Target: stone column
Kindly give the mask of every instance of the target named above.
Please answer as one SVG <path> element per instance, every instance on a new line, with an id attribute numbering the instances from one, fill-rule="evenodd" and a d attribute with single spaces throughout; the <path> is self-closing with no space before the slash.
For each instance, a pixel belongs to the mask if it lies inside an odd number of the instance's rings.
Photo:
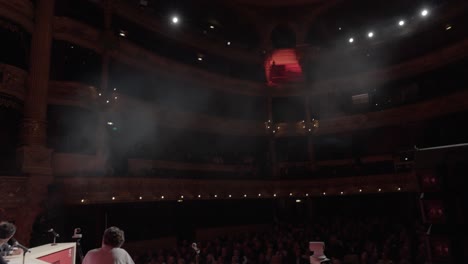
<path id="1" fill-rule="evenodd" d="M 313 141 L 313 137 L 310 132 L 307 135 L 307 145 L 308 159 L 311 164 L 312 167 L 315 162 L 315 155 Z M 310 101 L 309 96 L 306 96 L 305 99 L 305 103 L 306 123 L 309 124 L 312 120 L 312 115 L 310 111 Z"/>
<path id="2" fill-rule="evenodd" d="M 53 32 L 54 6 L 54 0 L 37 0 L 35 7 L 35 24 L 31 44 L 29 78 L 27 84 L 27 90 L 24 103 L 24 118 L 21 125 L 20 132 L 20 146 L 17 151 L 17 161 L 23 175 L 28 177 L 26 190 L 24 195 L 25 201 L 25 206 L 20 210 L 15 219 L 18 229 L 16 237 L 24 243 L 28 243 L 32 228 L 35 219 L 42 209 L 41 204 L 47 197 L 47 187 L 53 180 L 51 164 L 51 150 L 47 148 L 47 132 L 46 128 L 47 114 L 47 105 L 49 78 L 52 36 Z"/>
<path id="3" fill-rule="evenodd" d="M 279 175 L 277 160 L 276 145 L 275 138 L 275 134 L 268 134 L 269 140 L 269 147 L 271 166 L 272 174 L 272 178 L 276 179 L 280 176 Z M 274 126 L 275 126 L 273 118 L 273 114 L 272 97 L 268 95 L 267 100 L 267 107 L 268 119 L 269 121 L 270 119 Z"/>
<path id="4" fill-rule="evenodd" d="M 102 94 L 102 98 L 98 98 L 101 104 L 110 97 L 109 84 L 108 85 L 109 77 L 109 69 L 110 57 L 109 50 L 113 44 L 114 40 L 111 28 L 112 18 L 112 1 L 108 0 L 104 0 L 104 23 L 105 29 L 102 36 L 103 41 L 104 45 L 102 53 L 100 92 Z M 107 110 L 100 108 L 102 106 L 98 104 L 98 112 L 97 137 L 96 143 L 97 145 L 97 158 L 103 161 L 106 165 L 105 171 L 109 172 L 111 169 L 109 162 L 109 151 L 106 124 L 109 121 L 107 117 L 108 115 Z"/>

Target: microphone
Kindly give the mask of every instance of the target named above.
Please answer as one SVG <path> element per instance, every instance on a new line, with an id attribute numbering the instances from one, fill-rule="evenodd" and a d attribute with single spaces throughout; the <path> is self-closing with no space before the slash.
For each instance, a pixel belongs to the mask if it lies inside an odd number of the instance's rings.
<path id="1" fill-rule="evenodd" d="M 13 247 L 17 247 L 22 249 L 24 252 L 25 253 L 31 252 L 30 249 L 20 244 L 15 238 L 11 238 L 10 240 L 12 244 Z"/>
<path id="2" fill-rule="evenodd" d="M 53 228 L 52 228 L 48 230 L 48 232 L 53 234 L 54 237 L 59 237 L 60 235 L 59 234 L 55 232 Z"/>
<path id="3" fill-rule="evenodd" d="M 191 245 L 193 250 L 195 251 L 197 255 L 200 253 L 200 249 L 198 248 L 196 243 L 192 243 L 192 245 Z"/>

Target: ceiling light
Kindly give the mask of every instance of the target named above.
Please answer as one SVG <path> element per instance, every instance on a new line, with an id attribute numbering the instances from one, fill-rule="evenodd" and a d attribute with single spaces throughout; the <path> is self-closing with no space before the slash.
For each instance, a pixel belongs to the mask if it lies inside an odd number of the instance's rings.
<path id="1" fill-rule="evenodd" d="M 232 44 L 231 43 L 229 40 L 227 43 L 228 46 Z"/>
<path id="2" fill-rule="evenodd" d="M 112 197 L 112 200 L 115 200 L 115 197 Z"/>
<path id="3" fill-rule="evenodd" d="M 139 200 L 142 200 L 144 198 L 141 196 L 140 195 Z"/>
<path id="4" fill-rule="evenodd" d="M 349 43 L 353 43 L 354 42 L 354 38 L 349 38 Z"/>
<path id="5" fill-rule="evenodd" d="M 298 200 L 297 198 L 296 203 L 301 203 L 302 202 L 299 198 Z"/>
<path id="6" fill-rule="evenodd" d="M 326 192 L 323 192 L 324 197 L 326 194 Z"/>
<path id="7" fill-rule="evenodd" d="M 217 198 L 217 195 L 215 193 L 214 197 Z"/>
<path id="8" fill-rule="evenodd" d="M 421 16 L 425 17 L 426 16 L 427 16 L 429 12 L 428 11 L 427 9 L 423 9 L 421 12 Z"/>
<path id="9" fill-rule="evenodd" d="M 182 195 L 179 197 L 182 199 L 185 197 Z"/>
<path id="10" fill-rule="evenodd" d="M 113 124 L 113 122 L 109 122 L 111 121 L 107 122 L 108 125 L 112 126 Z"/>
<path id="11" fill-rule="evenodd" d="M 245 195 L 244 193 L 244 197 L 247 197 L 246 193 Z"/>
<path id="12" fill-rule="evenodd" d="M 381 192 L 381 188 L 380 189 L 379 187 L 378 192 Z"/>
<path id="13" fill-rule="evenodd" d="M 161 195 L 161 199 L 164 199 L 166 197 L 162 196 Z"/>
<path id="14" fill-rule="evenodd" d="M 198 198 L 201 198 L 201 195 L 198 195 Z"/>
<path id="15" fill-rule="evenodd" d="M 451 25 L 447 25 L 445 29 L 448 30 L 449 30 L 453 27 Z"/>
<path id="16" fill-rule="evenodd" d="M 288 195 L 292 196 L 294 194 L 291 193 Z"/>
<path id="17" fill-rule="evenodd" d="M 272 195 L 275 197 L 278 195 L 276 193 Z"/>
<path id="18" fill-rule="evenodd" d="M 341 31 L 343 29 L 340 27 L 337 29 Z"/>
<path id="19" fill-rule="evenodd" d="M 369 32 L 368 35 L 369 38 L 371 38 L 375 35 L 374 34 L 373 32 Z"/>
<path id="20" fill-rule="evenodd" d="M 198 58 L 198 61 L 202 61 L 203 59 L 200 55 Z"/>
<path id="21" fill-rule="evenodd" d="M 173 16 L 171 20 L 173 24 L 177 24 L 179 22 L 179 18 L 177 16 Z"/>
<path id="22" fill-rule="evenodd" d="M 230 198 L 233 196 L 230 194 L 227 196 Z"/>
<path id="23" fill-rule="evenodd" d="M 399 191 L 402 189 L 399 187 L 396 189 Z"/>
<path id="24" fill-rule="evenodd" d="M 342 191 L 339 193 L 342 195 L 345 193 Z"/>
<path id="25" fill-rule="evenodd" d="M 210 25 L 210 29 L 214 29 L 214 26 L 212 25 Z"/>
<path id="26" fill-rule="evenodd" d="M 261 197 L 261 194 L 259 192 L 258 196 Z"/>
<path id="27" fill-rule="evenodd" d="M 120 36 L 125 37 L 126 37 L 126 31 L 122 30 L 120 30 L 119 33 Z"/>
<path id="28" fill-rule="evenodd" d="M 359 192 L 362 192 L 362 189 L 359 189 Z"/>
<path id="29" fill-rule="evenodd" d="M 81 199 L 81 203 L 84 203 L 85 200 L 83 199 Z"/>
<path id="30" fill-rule="evenodd" d="M 400 20 L 398 23 L 399 26 L 404 26 L 405 25 L 405 21 L 404 20 Z"/>
<path id="31" fill-rule="evenodd" d="M 306 193 L 306 197 L 310 196 L 308 195 L 310 194 Z"/>

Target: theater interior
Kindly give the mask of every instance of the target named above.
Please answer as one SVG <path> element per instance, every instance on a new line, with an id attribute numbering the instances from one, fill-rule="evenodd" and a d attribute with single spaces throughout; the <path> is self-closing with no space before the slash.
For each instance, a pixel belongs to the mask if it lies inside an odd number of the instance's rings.
<path id="1" fill-rule="evenodd" d="M 119 0 L 0 0 L 0 220 L 16 224 L 16 239 L 31 248 L 53 242 L 53 228 L 58 243 L 75 242 L 74 231 L 78 227 L 82 236 L 76 252 L 76 263 L 81 263 L 79 253 L 100 247 L 104 229 L 114 225 L 125 231 L 124 248 L 137 264 L 293 264 L 311 263 L 310 241 L 324 242 L 328 264 L 468 263 L 466 176 L 468 169 L 468 0 Z"/>

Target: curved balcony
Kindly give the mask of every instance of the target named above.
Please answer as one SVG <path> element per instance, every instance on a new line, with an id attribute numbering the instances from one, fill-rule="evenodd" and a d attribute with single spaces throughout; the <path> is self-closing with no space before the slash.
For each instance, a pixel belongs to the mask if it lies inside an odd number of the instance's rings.
<path id="1" fill-rule="evenodd" d="M 5 64 L 0 63 L 0 93 L 2 93 L 16 98 L 23 101 L 25 93 L 27 76 L 27 72 L 23 70 L 13 66 Z"/>
<path id="2" fill-rule="evenodd" d="M 95 87 L 91 86 L 87 86 L 79 83 L 73 82 L 62 82 L 51 81 L 49 84 L 49 89 L 48 104 L 64 105 L 81 107 L 91 109 L 95 109 L 96 105 L 96 100 L 98 96 Z"/>
<path id="3" fill-rule="evenodd" d="M 33 31 L 33 25 L 34 9 L 32 1 L 26 0 L 19 0 L 15 1 L 5 0 L 0 0 L 0 16 L 7 18 L 18 23 L 28 31 L 31 32 Z"/>
<path id="4" fill-rule="evenodd" d="M 337 195 L 346 194 L 346 195 L 366 193 L 393 192 L 418 192 L 418 182 L 415 173 L 400 173 L 394 174 L 365 176 L 333 179 L 324 179 L 293 181 L 267 181 L 215 180 L 184 180 L 137 178 L 109 178 L 87 177 L 57 178 L 56 181 L 62 185 L 66 204 L 123 203 L 142 201 L 140 202 L 192 199 L 273 199 L 279 197 L 285 197 L 304 198 L 310 196 Z"/>

